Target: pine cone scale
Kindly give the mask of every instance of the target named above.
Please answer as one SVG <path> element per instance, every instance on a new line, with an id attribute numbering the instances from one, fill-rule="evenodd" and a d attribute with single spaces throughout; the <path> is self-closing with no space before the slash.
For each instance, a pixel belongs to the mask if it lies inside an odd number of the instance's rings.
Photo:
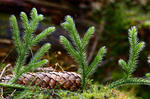
<path id="1" fill-rule="evenodd" d="M 49 88 L 51 89 L 56 88 L 60 89 L 61 87 L 61 89 L 70 90 L 75 91 L 73 90 L 79 89 L 81 88 L 81 84 L 80 82 L 81 80 L 80 75 L 74 72 L 51 72 L 47 73 L 43 72 L 36 72 L 34 73 L 27 73 L 20 77 L 16 83 L 18 84 L 25 85 L 29 85 L 33 86 L 36 85 L 42 88 Z M 9 75 L 3 78 L 2 79 L 1 81 L 4 82 L 8 82 L 13 76 L 14 75 Z"/>

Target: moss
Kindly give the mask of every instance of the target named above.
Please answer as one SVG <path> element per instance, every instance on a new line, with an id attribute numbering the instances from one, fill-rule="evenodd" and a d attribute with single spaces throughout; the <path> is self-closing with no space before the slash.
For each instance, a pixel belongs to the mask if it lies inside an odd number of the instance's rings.
<path id="1" fill-rule="evenodd" d="M 63 90 L 49 89 L 42 89 L 38 88 L 38 87 L 33 89 L 27 90 L 16 90 L 15 93 L 10 96 L 11 98 L 16 99 L 141 99 L 140 97 L 136 97 L 135 93 L 136 92 L 132 90 L 130 91 L 122 91 L 122 92 L 118 90 L 114 89 L 111 89 L 106 86 L 104 86 L 97 84 L 91 84 L 93 85 L 88 85 L 90 86 L 86 91 L 86 92 L 77 91 L 75 92 Z M 7 91 L 5 90 L 6 93 L 2 95 L 5 97 L 9 96 L 14 90 L 9 88 L 9 90 L 7 87 Z"/>
<path id="2" fill-rule="evenodd" d="M 100 86 L 95 84 L 90 87 L 92 88 L 89 88 L 86 92 L 80 93 L 67 91 L 63 91 L 59 92 L 59 95 L 64 98 L 61 99 L 141 99 L 137 97 L 136 98 L 135 94 L 134 94 L 130 92 L 121 92 L 118 90 L 113 89 L 109 89 L 109 88 L 105 86 Z"/>

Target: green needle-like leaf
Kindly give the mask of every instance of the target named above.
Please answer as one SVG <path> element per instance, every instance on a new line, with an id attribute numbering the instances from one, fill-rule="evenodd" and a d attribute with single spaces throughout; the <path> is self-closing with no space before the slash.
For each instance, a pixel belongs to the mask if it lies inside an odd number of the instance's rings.
<path id="1" fill-rule="evenodd" d="M 13 30 L 13 40 L 16 47 L 17 48 L 17 52 L 20 54 L 22 49 L 21 45 L 22 47 L 22 43 L 20 39 L 18 26 L 16 18 L 13 14 L 10 18 L 10 22 Z"/>
<path id="2" fill-rule="evenodd" d="M 31 15 L 31 19 L 32 19 L 30 22 L 30 32 L 33 33 L 37 27 L 38 23 L 44 19 L 43 15 L 39 14 L 41 15 L 38 15 L 37 10 L 34 8 L 33 8 L 30 14 Z"/>
<path id="3" fill-rule="evenodd" d="M 27 13 L 21 12 L 20 16 L 23 24 L 24 29 L 27 30 L 28 30 L 29 26 L 29 23 L 28 18 L 26 14 Z"/>
<path id="4" fill-rule="evenodd" d="M 119 63 L 119 64 L 122 68 L 123 69 L 127 72 L 126 70 L 128 70 L 128 67 L 126 63 L 123 59 L 120 59 L 118 63 Z"/>
<path id="5" fill-rule="evenodd" d="M 130 71 L 128 72 L 129 74 L 127 75 L 130 75 L 134 72 L 136 67 L 138 66 L 136 66 L 137 62 L 137 59 L 139 55 L 139 52 L 142 51 L 143 47 L 144 49 L 145 43 L 144 42 L 138 43 L 137 32 L 136 27 L 131 27 L 133 28 L 129 29 L 129 35 L 130 49 L 130 54 L 128 63 L 128 67 L 131 69 L 127 71 Z"/>
<path id="6" fill-rule="evenodd" d="M 80 37 L 76 29 L 75 24 L 72 18 L 70 18 L 72 17 L 68 15 L 68 17 L 67 15 L 65 19 L 66 21 L 65 22 L 61 24 L 64 28 L 65 29 L 70 33 L 70 37 L 71 37 L 75 45 L 78 49 L 78 51 L 81 47 L 81 42 Z"/>
<path id="7" fill-rule="evenodd" d="M 145 46 L 145 42 L 141 42 L 139 43 L 138 43 L 136 47 L 136 50 L 139 54 L 140 50 L 141 52 Z"/>
<path id="8" fill-rule="evenodd" d="M 28 64 L 24 69 L 23 67 L 23 71 L 22 69 L 20 76 L 21 75 L 24 73 L 35 70 L 35 69 L 48 63 L 48 61 L 49 60 L 45 59 L 43 60 L 42 60 L 38 62 L 30 64 Z"/>
<path id="9" fill-rule="evenodd" d="M 70 43 L 64 36 L 60 36 L 60 41 L 64 46 L 70 55 L 79 63 L 80 63 L 79 60 L 80 62 L 79 58 L 80 60 L 79 56 L 80 57 L 76 51 Z"/>
<path id="10" fill-rule="evenodd" d="M 39 22 L 43 20 L 44 18 L 44 16 L 40 14 L 39 15 L 37 18 Z"/>
<path id="11" fill-rule="evenodd" d="M 37 51 L 37 52 L 33 58 L 31 60 L 29 64 L 32 64 L 40 60 L 45 53 L 50 49 L 50 44 L 48 43 L 46 44 L 45 44 L 41 47 L 39 51 Z"/>
<path id="12" fill-rule="evenodd" d="M 32 44 L 30 45 L 35 45 L 36 43 L 40 41 L 44 38 L 50 34 L 54 31 L 55 31 L 55 27 L 50 27 L 46 29 L 41 33 L 34 38 L 33 37 Z"/>
<path id="13" fill-rule="evenodd" d="M 87 44 L 93 33 L 94 33 L 95 29 L 94 27 L 90 27 L 84 36 L 82 40 L 82 47 L 84 48 Z"/>
<path id="14" fill-rule="evenodd" d="M 109 85 L 109 88 L 114 88 L 119 87 L 125 85 L 150 85 L 150 80 L 141 78 L 129 78 L 127 79 L 121 79 L 114 82 Z"/>
<path id="15" fill-rule="evenodd" d="M 97 66 L 101 61 L 103 57 L 106 52 L 106 50 L 105 46 L 101 48 L 99 49 L 101 50 L 99 50 L 97 55 L 93 61 L 90 65 L 86 74 L 87 76 L 91 75 L 94 70 L 95 70 Z"/>
<path id="16" fill-rule="evenodd" d="M 38 17 L 38 14 L 36 8 L 34 8 L 31 10 L 31 15 L 30 13 L 31 16 L 32 21 L 33 20 Z"/>

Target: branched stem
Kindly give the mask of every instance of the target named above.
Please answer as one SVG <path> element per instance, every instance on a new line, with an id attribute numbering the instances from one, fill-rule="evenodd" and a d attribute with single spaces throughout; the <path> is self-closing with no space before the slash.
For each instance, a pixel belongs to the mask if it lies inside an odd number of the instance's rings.
<path id="1" fill-rule="evenodd" d="M 128 62 L 126 62 L 122 59 L 119 60 L 119 64 L 125 72 L 125 76 L 123 77 L 124 78 L 111 83 L 109 86 L 111 88 L 117 87 L 125 85 L 142 85 L 142 84 L 146 85 L 150 85 L 150 80 L 141 78 L 136 78 L 132 76 L 132 74 L 135 70 L 137 66 L 136 67 L 138 57 L 140 52 L 145 47 L 145 43 L 143 42 L 138 42 L 137 33 L 136 27 L 135 26 L 130 29 L 129 30 L 129 37 L 130 49 L 130 53 Z"/>
<path id="2" fill-rule="evenodd" d="M 141 78 L 137 78 L 133 77 L 135 78 L 121 79 L 114 82 L 109 85 L 109 88 L 113 88 L 122 86 L 127 85 L 150 85 L 150 80 Z"/>
<path id="3" fill-rule="evenodd" d="M 70 55 L 76 60 L 80 67 L 79 68 L 79 73 L 81 73 L 82 79 L 82 88 L 84 92 L 86 89 L 87 78 L 95 71 L 95 69 L 100 61 L 102 60 L 102 58 L 104 55 L 106 51 L 106 49 L 104 46 L 102 51 L 102 49 L 101 49 L 98 54 L 95 58 L 90 66 L 88 66 L 88 63 L 86 59 L 87 59 L 86 55 L 85 51 L 86 52 L 85 48 L 89 41 L 91 37 L 95 30 L 95 28 L 94 27 L 90 27 L 83 38 L 82 40 L 79 35 L 79 34 L 76 29 L 75 24 L 72 18 L 70 17 L 72 16 L 66 16 L 66 20 L 65 22 L 61 24 L 64 28 L 65 29 L 70 33 L 70 37 L 72 40 L 75 46 L 75 49 L 64 36 L 61 36 L 60 39 L 61 43 L 63 44 Z"/>
<path id="4" fill-rule="evenodd" d="M 0 83 L 0 86 L 5 87 L 13 88 L 24 89 L 29 89 L 29 87 L 27 87 L 15 84 L 10 84 L 4 83 Z"/>
<path id="5" fill-rule="evenodd" d="M 23 66 L 25 65 L 25 61 L 29 51 L 31 47 L 35 45 L 35 44 L 39 42 L 54 31 L 55 29 L 55 27 L 50 27 L 46 29 L 38 35 L 35 37 L 33 36 L 33 32 L 36 30 L 38 23 L 44 19 L 43 15 L 39 14 L 38 16 L 37 10 L 34 8 L 33 8 L 30 14 L 31 15 L 31 19 L 30 22 L 28 18 L 26 14 L 27 13 L 21 12 L 20 16 L 23 23 L 24 33 L 23 39 L 22 42 L 19 35 L 19 31 L 16 18 L 14 15 L 10 17 L 11 24 L 13 31 L 13 37 L 14 43 L 17 49 L 18 55 L 18 56 L 14 70 L 14 77 L 7 83 L 11 84 L 15 83 L 20 76 L 22 76 L 22 74 L 32 70 L 42 65 L 44 65 L 49 61 L 45 60 L 40 60 L 44 54 L 45 53 L 50 49 L 50 44 L 46 44 L 41 47 L 41 48 L 31 60 L 27 66 Z"/>

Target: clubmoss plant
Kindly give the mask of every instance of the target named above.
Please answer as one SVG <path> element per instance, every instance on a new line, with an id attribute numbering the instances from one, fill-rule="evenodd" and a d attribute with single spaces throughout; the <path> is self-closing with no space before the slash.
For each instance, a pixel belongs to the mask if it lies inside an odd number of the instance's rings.
<path id="1" fill-rule="evenodd" d="M 75 26 L 75 24 L 71 16 L 67 15 L 65 19 L 66 21 L 60 25 L 64 26 L 62 27 L 65 29 L 70 33 L 70 37 L 73 42 L 73 45 L 68 41 L 66 37 L 62 36 L 60 36 L 60 40 L 61 42 L 64 46 L 68 52 L 76 61 L 79 65 L 80 66 L 79 69 L 82 76 L 82 87 L 83 91 L 86 89 L 87 79 L 94 71 L 103 57 L 106 52 L 106 50 L 105 46 L 99 49 L 97 56 L 95 58 L 90 65 L 88 64 L 86 59 L 87 59 L 86 53 L 84 52 L 86 52 L 85 48 L 88 43 L 90 38 L 94 32 L 95 30 L 95 28 L 94 27 L 90 27 L 87 31 L 84 37 L 82 38 L 80 38 L 79 34 Z M 74 45 L 75 47 L 72 46 Z"/>
<path id="2" fill-rule="evenodd" d="M 14 77 L 9 81 L 9 84 L 11 84 L 15 83 L 18 78 L 23 74 L 32 70 L 33 70 L 38 67 L 47 63 L 49 61 L 45 59 L 41 60 L 41 58 L 44 54 L 44 53 L 48 51 L 50 47 L 50 44 L 48 43 L 43 45 L 40 49 L 25 67 L 25 61 L 32 46 L 33 46 L 43 39 L 44 38 L 55 30 L 55 27 L 50 27 L 46 29 L 42 32 L 36 36 L 34 35 L 33 34 L 37 27 L 38 23 L 44 19 L 43 15 L 41 14 L 38 15 L 37 10 L 34 8 L 33 8 L 30 14 L 31 20 L 29 20 L 26 14 L 27 13 L 21 12 L 20 16 L 22 21 L 22 22 L 24 30 L 24 35 L 22 40 L 20 37 L 19 30 L 17 21 L 15 16 L 13 14 L 10 18 L 10 20 L 13 32 L 13 40 L 16 47 L 18 53 L 18 57 L 15 65 L 13 73 L 14 73 Z"/>
<path id="3" fill-rule="evenodd" d="M 135 70 L 137 67 L 137 61 L 139 54 L 143 49 L 145 47 L 145 43 L 143 42 L 139 42 L 137 36 L 137 30 L 135 26 L 134 26 L 130 29 L 129 30 L 129 35 L 128 39 L 129 37 L 130 49 L 130 53 L 128 62 L 126 62 L 122 59 L 119 60 L 119 64 L 122 68 L 124 70 L 125 76 L 121 79 L 111 83 L 109 86 L 111 88 L 118 87 L 124 85 L 142 85 L 140 84 L 150 85 L 150 80 L 146 79 L 133 77 L 133 75 L 132 75 Z"/>

